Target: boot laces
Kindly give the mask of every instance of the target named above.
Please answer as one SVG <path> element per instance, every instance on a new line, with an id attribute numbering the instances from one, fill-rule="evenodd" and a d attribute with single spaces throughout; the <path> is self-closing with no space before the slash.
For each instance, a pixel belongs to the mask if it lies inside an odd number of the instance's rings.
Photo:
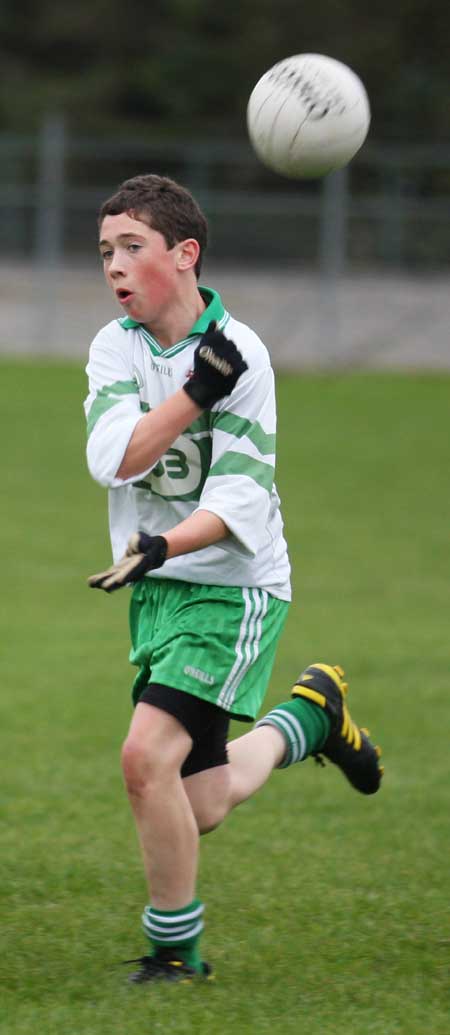
<path id="1" fill-rule="evenodd" d="M 345 699 L 348 693 L 348 684 L 342 680 L 345 671 L 338 665 L 332 666 L 339 677 L 341 690 L 343 699 L 343 719 L 340 734 L 350 746 L 353 746 L 356 751 L 360 750 L 362 741 L 361 736 L 361 731 L 351 718 L 350 713 L 346 704 Z"/>

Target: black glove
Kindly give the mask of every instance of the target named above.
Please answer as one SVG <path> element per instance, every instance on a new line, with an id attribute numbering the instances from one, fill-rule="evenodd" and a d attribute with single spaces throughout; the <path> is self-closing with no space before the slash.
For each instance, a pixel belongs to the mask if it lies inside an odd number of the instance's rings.
<path id="1" fill-rule="evenodd" d="M 133 534 L 129 541 L 125 555 L 114 565 L 105 571 L 89 577 L 87 582 L 91 588 L 99 588 L 104 590 L 108 593 L 121 588 L 126 584 L 138 581 L 150 570 L 161 567 L 166 560 L 168 545 L 166 539 L 162 536 L 150 536 L 143 532 L 138 532 Z"/>
<path id="2" fill-rule="evenodd" d="M 195 403 L 203 409 L 210 408 L 215 402 L 231 393 L 241 375 L 248 367 L 241 354 L 233 342 L 225 337 L 223 333 L 216 329 L 216 324 L 213 320 L 209 325 L 207 331 L 202 337 L 194 353 L 194 367 L 192 376 L 183 386 L 185 391 Z"/>

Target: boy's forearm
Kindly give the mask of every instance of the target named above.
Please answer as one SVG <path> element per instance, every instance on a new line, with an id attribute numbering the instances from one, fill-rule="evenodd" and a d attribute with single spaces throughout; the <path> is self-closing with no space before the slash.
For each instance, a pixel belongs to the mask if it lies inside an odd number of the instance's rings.
<path id="1" fill-rule="evenodd" d="M 212 512 L 205 510 L 198 510 L 173 528 L 163 534 L 168 544 L 167 559 L 207 547 L 221 541 L 229 535 L 229 531 L 222 519 Z"/>
<path id="2" fill-rule="evenodd" d="M 199 510 L 163 535 L 150 536 L 142 532 L 136 532 L 131 536 L 126 553 L 119 561 L 106 570 L 89 577 L 88 582 L 92 588 L 102 589 L 109 593 L 141 579 L 150 571 L 162 567 L 167 559 L 202 549 L 225 538 L 229 533 L 227 526 L 214 512 Z"/>
<path id="3" fill-rule="evenodd" d="M 117 477 L 125 480 L 139 474 L 153 466 L 173 443 L 178 436 L 199 416 L 202 410 L 187 394 L 184 390 L 180 389 L 156 408 L 143 416 L 136 426 L 117 472 Z"/>

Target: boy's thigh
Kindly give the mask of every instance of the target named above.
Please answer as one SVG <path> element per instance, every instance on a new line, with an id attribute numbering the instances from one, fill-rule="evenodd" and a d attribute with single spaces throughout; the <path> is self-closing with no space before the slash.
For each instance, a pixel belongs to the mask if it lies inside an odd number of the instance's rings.
<path id="1" fill-rule="evenodd" d="M 128 769 L 139 770 L 141 773 L 156 767 L 169 770 L 180 769 L 192 749 L 192 739 L 189 732 L 183 724 L 176 720 L 177 716 L 168 708 L 150 707 L 151 701 L 146 702 L 144 698 L 134 710 L 129 729 L 122 751 L 122 761 Z"/>
<path id="2" fill-rule="evenodd" d="M 211 702 L 169 686 L 151 682 L 144 690 L 135 711 L 142 709 L 143 705 L 151 706 L 152 714 L 158 709 L 165 714 L 167 718 L 174 719 L 179 730 L 186 733 L 189 738 L 188 748 L 180 762 L 181 776 L 186 777 L 202 771 L 226 766 L 228 762 L 227 744 L 230 719 L 229 714 Z"/>

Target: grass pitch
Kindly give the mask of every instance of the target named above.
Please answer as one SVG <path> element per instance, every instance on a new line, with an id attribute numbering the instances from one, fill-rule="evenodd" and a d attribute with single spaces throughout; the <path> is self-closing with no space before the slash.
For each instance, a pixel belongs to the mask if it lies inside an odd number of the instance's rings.
<path id="1" fill-rule="evenodd" d="M 69 365 L 11 363 L 1 365 L 4 469 L 2 519 L 2 871 L 1 1031 L 8 1035 L 192 1035 L 274 1035 L 449 1035 L 448 990 L 450 868 L 448 764 L 449 691 L 448 575 L 448 443 L 450 378 L 378 375 L 279 377 L 279 461 L 277 474 L 294 572 L 294 601 L 267 698 L 268 706 L 285 697 L 300 667 L 315 660 L 339 661 L 348 670 L 353 716 L 371 729 L 383 746 L 386 775 L 382 791 L 371 800 L 357 795 L 331 765 L 321 770 L 310 761 L 274 775 L 262 791 L 203 842 L 199 891 L 207 906 L 204 951 L 218 978 L 207 986 L 128 988 L 120 961 L 145 950 L 138 919 L 146 898 L 138 850 L 121 782 L 118 753 L 130 714 L 126 591 L 110 597 L 88 591 L 84 578 L 109 560 L 105 493 L 91 482 L 84 466 L 83 371 Z"/>

